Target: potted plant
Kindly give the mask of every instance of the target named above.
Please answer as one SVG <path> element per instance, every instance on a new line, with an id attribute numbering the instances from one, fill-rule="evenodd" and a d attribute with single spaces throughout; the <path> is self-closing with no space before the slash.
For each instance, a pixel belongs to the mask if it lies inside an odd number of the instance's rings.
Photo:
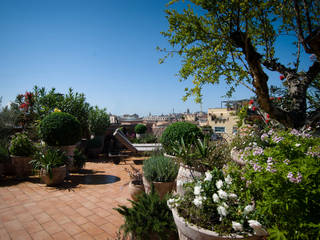
<path id="1" fill-rule="evenodd" d="M 143 191 L 144 193 L 144 187 L 142 178 L 143 176 L 140 170 L 130 165 L 131 169 L 132 170 L 125 168 L 125 170 L 129 175 L 131 180 L 129 183 L 129 190 L 131 198 L 135 201 L 137 200 L 138 195 L 140 195 Z"/>
<path id="2" fill-rule="evenodd" d="M 244 191 L 240 187 L 243 185 L 242 180 L 237 178 L 233 179 L 231 175 L 225 175 L 221 169 L 215 168 L 211 171 L 207 171 L 204 177 L 200 180 L 189 183 L 185 185 L 185 195 L 176 196 L 168 200 L 168 205 L 171 209 L 179 233 L 180 239 L 194 240 L 199 239 L 215 240 L 220 239 L 263 239 L 268 235 L 260 223 L 256 212 L 254 203 L 251 199 L 241 198 L 241 191 Z M 240 180 L 240 186 L 238 184 Z"/>
<path id="3" fill-rule="evenodd" d="M 136 134 L 136 138 L 139 139 L 146 133 L 147 129 L 146 125 L 142 124 L 137 124 L 134 129 Z"/>
<path id="4" fill-rule="evenodd" d="M 67 156 L 59 149 L 58 149 L 51 147 L 46 148 L 48 149 L 43 149 L 39 151 L 36 155 L 34 160 L 31 161 L 31 165 L 32 164 L 34 169 L 40 170 L 40 175 L 42 182 L 43 182 L 48 186 L 52 186 L 57 185 L 63 183 L 64 180 L 66 176 L 66 166 Z"/>
<path id="5" fill-rule="evenodd" d="M 80 150 L 76 149 L 75 149 L 72 161 L 72 165 L 69 170 L 71 171 L 69 172 L 78 172 L 83 168 L 85 164 L 87 159 L 86 157 Z"/>
<path id="6" fill-rule="evenodd" d="M 32 157 L 35 152 L 35 147 L 33 143 L 28 137 L 26 134 L 22 133 L 17 133 L 12 137 L 9 148 L 10 155 L 11 153 L 12 164 L 15 170 L 16 177 L 19 178 L 24 178 L 32 174 L 32 167 L 30 163 L 29 163 L 32 159 Z"/>
<path id="7" fill-rule="evenodd" d="M 98 139 L 96 140 L 100 142 L 100 151 L 99 153 L 103 150 L 104 146 L 104 140 L 106 131 L 108 128 L 110 124 L 110 119 L 108 114 L 107 113 L 105 108 L 101 109 L 100 109 L 96 106 L 90 110 L 89 115 L 89 120 L 88 118 L 89 124 L 89 128 L 90 132 L 94 135 L 94 139 Z"/>
<path id="8" fill-rule="evenodd" d="M 162 155 L 154 155 L 148 159 L 143 162 L 143 171 L 144 175 L 143 177 L 143 181 L 145 188 L 146 193 L 149 193 L 151 190 L 151 185 L 154 185 L 156 191 L 160 196 L 161 200 L 165 194 L 174 190 L 175 184 L 175 180 L 177 176 L 179 167 L 172 158 L 166 157 Z"/>
<path id="9" fill-rule="evenodd" d="M 161 200 L 158 194 L 153 189 L 149 194 L 143 193 L 138 197 L 137 201 L 130 201 L 133 207 L 121 206 L 114 209 L 122 215 L 123 215 L 125 223 L 120 227 L 124 232 L 124 237 L 131 236 L 131 239 L 136 240 L 161 240 L 159 239 L 167 240 L 167 239 L 171 240 L 177 239 L 176 229 L 171 212 L 166 203 L 165 199 Z"/>
<path id="10" fill-rule="evenodd" d="M 4 173 L 4 166 L 6 161 L 8 161 L 9 157 L 8 151 L 7 148 L 1 145 L 0 146 L 0 179 Z"/>

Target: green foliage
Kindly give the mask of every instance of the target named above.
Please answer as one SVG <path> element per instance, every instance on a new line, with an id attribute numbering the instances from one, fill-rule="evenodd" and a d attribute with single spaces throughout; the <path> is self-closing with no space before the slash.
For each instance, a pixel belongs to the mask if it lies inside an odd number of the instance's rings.
<path id="1" fill-rule="evenodd" d="M 173 123 L 166 128 L 162 135 L 160 140 L 165 151 L 169 154 L 174 154 L 173 149 L 175 145 L 175 143 L 181 141 L 181 137 L 186 144 L 188 144 L 194 141 L 195 139 L 204 137 L 200 129 L 194 124 L 186 122 L 175 122 L 177 123 Z"/>
<path id="2" fill-rule="evenodd" d="M 179 167 L 173 160 L 173 159 L 160 155 L 154 155 L 148 159 L 143 162 L 143 168 L 144 176 L 148 181 L 153 182 L 171 182 L 175 180 L 177 176 Z"/>
<path id="3" fill-rule="evenodd" d="M 319 225 L 320 213 L 318 210 L 320 206 L 318 199 L 320 198 L 320 182 L 319 178 L 320 170 L 320 142 L 318 137 L 312 137 L 307 131 L 301 132 L 296 130 L 286 131 L 275 131 L 271 130 L 261 135 L 264 145 L 257 144 L 249 146 L 245 150 L 241 151 L 241 157 L 247 161 L 246 167 L 243 171 L 243 175 L 249 184 L 248 188 L 245 192 L 249 198 L 255 198 L 257 212 L 265 226 L 271 230 L 276 239 L 283 238 L 283 236 L 288 239 L 318 239 L 320 236 L 320 223 Z"/>
<path id="4" fill-rule="evenodd" d="M 103 135 L 109 126 L 110 124 L 110 120 L 105 108 L 103 109 L 99 109 L 96 105 L 95 108 L 91 109 L 89 113 L 89 127 L 90 131 L 96 135 Z"/>
<path id="5" fill-rule="evenodd" d="M 9 150 L 10 154 L 16 156 L 31 156 L 33 155 L 35 151 L 35 147 L 33 143 L 28 137 L 26 134 L 22 133 L 16 133 L 12 138 L 10 143 Z"/>
<path id="6" fill-rule="evenodd" d="M 157 143 L 158 141 L 157 137 L 152 134 L 144 134 L 141 138 L 137 139 L 138 138 L 130 138 L 130 141 L 133 143 Z"/>
<path id="7" fill-rule="evenodd" d="M 80 150 L 76 149 L 75 148 L 73 159 L 73 165 L 74 167 L 79 169 L 83 168 L 85 164 L 87 159 L 86 157 Z"/>
<path id="8" fill-rule="evenodd" d="M 143 134 L 147 131 L 147 127 L 143 124 L 138 124 L 136 125 L 134 131 L 135 129 L 135 133 L 139 134 Z"/>
<path id="9" fill-rule="evenodd" d="M 37 170 L 44 169 L 48 173 L 50 178 L 52 178 L 52 169 L 58 167 L 65 165 L 67 158 L 61 150 L 53 148 L 54 147 L 50 147 L 47 149 L 41 149 L 41 150 L 37 152 L 34 159 L 29 162 L 33 165 L 34 170 L 35 169 L 39 169 Z"/>
<path id="10" fill-rule="evenodd" d="M 155 239 L 155 236 L 162 240 L 171 239 L 168 237 L 175 233 L 176 235 L 176 228 L 171 211 L 168 207 L 165 199 L 161 200 L 158 194 L 152 189 L 150 194 L 143 193 L 139 195 L 137 201 L 133 201 L 129 200 L 132 204 L 131 209 L 126 206 L 120 206 L 114 209 L 121 214 L 125 219 L 125 223 L 121 227 L 124 231 L 125 236 L 131 233 L 135 239 L 140 240 L 148 240 Z"/>
<path id="11" fill-rule="evenodd" d="M 8 160 L 9 156 L 8 149 L 4 146 L 0 145 L 0 163 L 2 162 L 6 162 L 4 161 Z"/>
<path id="12" fill-rule="evenodd" d="M 52 112 L 42 120 L 40 124 L 40 133 L 41 137 L 48 145 L 53 146 L 59 146 L 72 145 L 79 141 L 81 137 L 81 127 L 79 121 L 72 115 L 67 113 L 61 112 Z"/>

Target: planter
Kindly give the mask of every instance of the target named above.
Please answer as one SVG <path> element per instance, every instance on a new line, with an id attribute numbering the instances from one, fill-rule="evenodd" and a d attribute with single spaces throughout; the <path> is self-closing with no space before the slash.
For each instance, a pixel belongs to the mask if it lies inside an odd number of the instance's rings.
<path id="1" fill-rule="evenodd" d="M 204 172 L 199 171 L 196 169 L 192 167 L 180 163 L 179 172 L 178 170 L 177 181 L 176 179 L 177 185 L 176 190 L 179 195 L 184 195 L 184 191 L 183 187 L 184 183 L 190 182 L 194 181 L 195 178 L 198 178 L 204 175 Z"/>
<path id="2" fill-rule="evenodd" d="M 168 193 L 173 191 L 175 187 L 175 181 L 171 182 L 152 182 L 151 184 L 144 176 L 143 178 L 143 182 L 146 194 L 151 192 L 151 189 L 152 183 L 154 184 L 155 190 L 159 195 L 161 199 Z"/>
<path id="3" fill-rule="evenodd" d="M 144 189 L 144 185 L 142 183 L 141 185 L 139 181 L 130 181 L 129 184 L 129 190 L 131 198 L 135 201 L 137 200 L 137 196 L 145 191 Z"/>
<path id="4" fill-rule="evenodd" d="M 66 167 L 64 164 L 63 166 L 54 168 L 52 170 L 52 178 L 50 178 L 49 174 L 43 169 L 40 170 L 40 173 L 41 181 L 47 185 L 47 186 L 51 186 L 56 185 L 63 183 L 64 180 L 66 176 Z"/>
<path id="5" fill-rule="evenodd" d="M 175 208 L 171 208 L 174 220 L 178 230 L 179 238 L 181 240 L 218 240 L 239 239 L 257 240 L 261 240 L 265 239 L 268 235 L 265 231 L 265 235 L 253 235 L 246 237 L 244 237 L 240 235 L 235 234 L 231 234 L 226 236 L 222 236 L 215 232 L 192 225 L 186 222 L 183 218 L 179 216 L 177 211 Z"/>
<path id="6" fill-rule="evenodd" d="M 32 166 L 29 162 L 33 159 L 31 157 L 19 156 L 11 156 L 13 168 L 14 168 L 16 177 L 20 179 L 22 179 L 32 175 Z"/>

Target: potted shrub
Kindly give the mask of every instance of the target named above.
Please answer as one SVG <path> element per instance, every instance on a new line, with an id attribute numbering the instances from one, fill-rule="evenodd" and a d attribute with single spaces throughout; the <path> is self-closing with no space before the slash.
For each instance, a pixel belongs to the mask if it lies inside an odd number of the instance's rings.
<path id="1" fill-rule="evenodd" d="M 176 229 L 171 212 L 166 203 L 166 200 L 161 200 L 158 194 L 153 190 L 149 194 L 143 193 L 138 197 L 137 201 L 128 200 L 132 203 L 132 207 L 122 206 L 114 209 L 122 215 L 123 215 L 125 221 L 121 228 L 124 232 L 125 237 L 131 236 L 131 239 L 138 240 L 158 240 L 177 239 Z"/>
<path id="2" fill-rule="evenodd" d="M 0 179 L 4 173 L 4 166 L 6 161 L 8 161 L 9 157 L 8 151 L 7 148 L 1 145 L 0 146 Z"/>
<path id="3" fill-rule="evenodd" d="M 52 186 L 57 185 L 63 183 L 64 180 L 66 176 L 66 166 L 67 156 L 59 149 L 58 149 L 51 147 L 46 148 L 48 149 L 43 149 L 39 151 L 36 155 L 34 160 L 31 161 L 31 165 L 32 164 L 34 169 L 40 170 L 40 175 L 42 182 L 46 184 L 48 186 Z"/>
<path id="4" fill-rule="evenodd" d="M 142 124 L 137 124 L 134 129 L 136 134 L 136 138 L 139 139 L 146 133 L 147 129 L 146 125 Z"/>
<path id="5" fill-rule="evenodd" d="M 96 138 L 99 142 L 100 140 L 101 150 L 99 153 L 103 150 L 104 146 L 104 140 L 106 131 L 110 124 L 110 119 L 108 114 L 107 113 L 105 108 L 101 109 L 100 109 L 96 106 L 90 110 L 89 115 L 89 127 L 90 131 L 94 136 L 95 140 Z"/>
<path id="6" fill-rule="evenodd" d="M 145 188 L 146 193 L 149 193 L 151 190 L 151 185 L 154 185 L 156 191 L 160 196 L 161 200 L 165 194 L 174 190 L 175 184 L 175 180 L 177 176 L 179 167 L 178 166 L 173 159 L 160 155 L 154 155 L 148 159 L 143 162 L 143 171 L 144 175 L 143 177 L 143 181 Z"/>
<path id="7" fill-rule="evenodd" d="M 12 164 L 15 170 L 16 177 L 19 178 L 24 178 L 32 174 L 32 167 L 30 163 L 29 163 L 32 159 L 32 157 L 35 152 L 35 147 L 33 143 L 28 137 L 26 134 L 22 133 L 16 133 L 12 138 L 10 143 L 9 150 L 11 156 L 12 162 Z"/>
<path id="8" fill-rule="evenodd" d="M 129 175 L 131 180 L 129 183 L 129 190 L 131 198 L 135 201 L 137 200 L 138 195 L 140 195 L 143 191 L 144 193 L 144 187 L 142 178 L 143 176 L 140 170 L 130 165 L 131 169 L 132 170 L 125 168 L 126 171 Z"/>
<path id="9" fill-rule="evenodd" d="M 222 239 L 264 239 L 268 235 L 259 221 L 254 204 L 251 199 L 241 198 L 243 182 L 240 178 L 233 178 L 229 175 L 224 174 L 221 169 L 214 168 L 212 171 L 207 171 L 204 177 L 200 180 L 189 183 L 185 185 L 185 193 L 182 197 L 178 195 L 173 198 L 168 200 L 168 205 L 171 209 L 179 233 L 180 239 L 196 240 L 197 239 L 215 240 Z"/>
<path id="10" fill-rule="evenodd" d="M 75 149 L 72 161 L 72 165 L 69 170 L 71 171 L 69 172 L 78 172 L 83 168 L 85 164 L 87 159 L 86 157 L 80 150 L 76 149 Z"/>

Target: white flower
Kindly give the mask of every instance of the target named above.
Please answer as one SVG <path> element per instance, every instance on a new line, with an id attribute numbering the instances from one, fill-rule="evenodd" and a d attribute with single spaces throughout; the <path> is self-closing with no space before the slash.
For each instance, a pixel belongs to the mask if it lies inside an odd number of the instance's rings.
<path id="1" fill-rule="evenodd" d="M 227 209 L 230 207 L 224 202 L 223 201 L 222 206 Z"/>
<path id="2" fill-rule="evenodd" d="M 294 145 L 297 147 L 301 146 L 301 144 L 297 143 Z"/>
<path id="3" fill-rule="evenodd" d="M 202 205 L 203 200 L 205 200 L 205 198 L 200 196 L 196 196 L 196 197 L 193 201 L 193 202 L 197 207 L 201 207 Z"/>
<path id="4" fill-rule="evenodd" d="M 228 213 L 225 207 L 221 206 L 218 206 L 217 210 L 219 215 L 221 216 L 225 216 L 223 217 L 227 216 Z"/>
<path id="5" fill-rule="evenodd" d="M 215 192 L 212 197 L 214 202 L 217 203 L 220 201 L 219 197 Z"/>
<path id="6" fill-rule="evenodd" d="M 225 181 L 229 186 L 232 182 L 232 179 L 229 174 L 225 179 Z"/>
<path id="7" fill-rule="evenodd" d="M 242 224 L 241 224 L 237 222 L 232 221 L 232 228 L 236 231 L 242 231 L 243 229 L 243 228 Z"/>
<path id="8" fill-rule="evenodd" d="M 244 209 L 244 214 L 246 215 L 254 210 L 253 206 L 251 205 L 247 205 Z"/>
<path id="9" fill-rule="evenodd" d="M 228 195 L 225 191 L 224 192 L 221 188 L 218 192 L 219 197 L 222 199 L 227 199 L 228 197 Z"/>
<path id="10" fill-rule="evenodd" d="M 249 226 L 255 230 L 256 229 L 258 229 L 262 227 L 262 226 L 258 221 L 254 220 L 248 220 Z"/>
<path id="11" fill-rule="evenodd" d="M 231 199 L 237 199 L 238 197 L 236 194 L 232 193 L 231 193 L 227 196 Z"/>
<path id="12" fill-rule="evenodd" d="M 219 189 L 221 189 L 221 188 L 223 185 L 223 181 L 222 180 L 218 180 L 216 183 L 216 187 Z"/>
<path id="13" fill-rule="evenodd" d="M 201 190 L 201 186 L 195 186 L 194 189 L 194 194 L 196 195 L 200 195 Z"/>
<path id="14" fill-rule="evenodd" d="M 212 175 L 208 170 L 205 174 L 206 177 L 205 177 L 204 181 L 211 181 L 213 176 Z"/>
<path id="15" fill-rule="evenodd" d="M 168 201 L 169 205 L 171 205 L 175 203 L 175 199 L 169 199 Z"/>

